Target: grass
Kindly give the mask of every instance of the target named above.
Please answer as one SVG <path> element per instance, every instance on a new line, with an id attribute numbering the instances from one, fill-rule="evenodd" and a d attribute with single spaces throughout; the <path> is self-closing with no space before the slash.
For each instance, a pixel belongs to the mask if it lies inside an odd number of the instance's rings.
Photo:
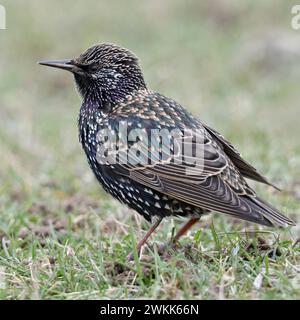
<path id="1" fill-rule="evenodd" d="M 33 0 L 22 3 L 2 0 L 7 12 L 7 30 L 0 32 L 1 49 L 0 58 L 0 135 L 1 139 L 0 194 L 0 299 L 111 299 L 115 298 L 200 299 L 299 299 L 300 277 L 300 262 L 299 225 L 289 229 L 269 229 L 230 219 L 224 215 L 216 214 L 205 217 L 173 248 L 160 249 L 181 222 L 176 220 L 165 221 L 147 243 L 141 259 L 128 263 L 125 258 L 149 226 L 136 214 L 113 200 L 99 188 L 89 169 L 77 139 L 76 119 L 80 101 L 74 90 L 69 75 L 37 66 L 36 60 L 73 57 L 95 42 L 109 41 L 118 43 L 132 49 L 141 58 L 145 76 L 150 87 L 176 99 L 206 122 L 220 131 L 237 146 L 247 160 L 253 163 L 284 191 L 280 193 L 261 185 L 253 184 L 259 194 L 299 222 L 300 174 L 300 160 L 298 107 L 300 98 L 298 86 L 300 73 L 298 47 L 300 33 L 290 28 L 290 3 L 286 1 L 266 1 L 260 5 L 254 5 L 252 1 L 244 1 L 226 6 L 217 0 L 205 4 L 195 1 L 154 1 L 148 2 L 132 1 L 124 7 L 118 1 L 106 4 L 96 1 L 74 3 L 70 0 L 40 4 Z"/>

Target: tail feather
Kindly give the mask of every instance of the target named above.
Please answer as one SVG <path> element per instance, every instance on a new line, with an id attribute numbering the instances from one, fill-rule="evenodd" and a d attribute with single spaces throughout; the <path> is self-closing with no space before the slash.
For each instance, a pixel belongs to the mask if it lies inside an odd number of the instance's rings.
<path id="1" fill-rule="evenodd" d="M 267 220 L 271 226 L 278 225 L 280 226 L 295 225 L 295 222 L 282 214 L 275 208 L 271 205 L 265 201 L 258 197 L 253 198 L 247 197 L 248 198 L 244 198 L 244 199 L 247 203 L 255 212 L 260 214 L 264 219 L 261 221 L 265 222 L 265 220 Z M 259 221 L 253 221 L 262 224 L 267 225 L 267 223 L 263 223 Z"/>

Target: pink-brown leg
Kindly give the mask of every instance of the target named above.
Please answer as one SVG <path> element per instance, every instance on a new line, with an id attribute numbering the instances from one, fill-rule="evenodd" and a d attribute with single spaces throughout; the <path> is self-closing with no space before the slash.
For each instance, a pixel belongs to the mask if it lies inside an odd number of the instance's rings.
<path id="1" fill-rule="evenodd" d="M 199 218 L 192 218 L 189 220 L 184 224 L 183 224 L 177 232 L 173 240 L 174 242 L 176 241 L 183 235 L 196 223 L 201 219 Z"/>
<path id="2" fill-rule="evenodd" d="M 142 247 L 148 239 L 150 236 L 156 229 L 160 224 L 162 220 L 162 219 L 159 220 L 151 226 L 151 227 L 143 238 L 142 241 L 141 239 L 137 245 L 137 250 L 139 256 L 140 252 L 140 251 Z M 127 260 L 133 260 L 133 252 L 132 252 L 127 256 Z"/>

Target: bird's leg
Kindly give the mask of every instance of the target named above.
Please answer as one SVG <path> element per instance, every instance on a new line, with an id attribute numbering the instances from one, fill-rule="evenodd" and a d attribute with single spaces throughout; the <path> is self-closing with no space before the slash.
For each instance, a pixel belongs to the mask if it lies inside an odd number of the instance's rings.
<path id="1" fill-rule="evenodd" d="M 150 236 L 156 229 L 160 224 L 162 220 L 162 218 L 161 218 L 155 222 L 151 227 L 143 238 L 142 241 L 141 239 L 137 245 L 137 250 L 139 256 L 140 252 L 140 251 L 142 247 L 148 239 Z M 132 252 L 127 256 L 127 260 L 133 260 L 133 252 Z"/>
<path id="2" fill-rule="evenodd" d="M 186 233 L 192 226 L 200 220 L 200 218 L 192 218 L 189 220 L 180 227 L 176 234 L 174 238 L 172 238 L 169 244 L 170 245 L 174 248 L 175 248 L 174 245 L 180 237 Z M 164 252 L 167 246 L 168 245 L 164 244 L 159 247 L 159 252 Z"/>
<path id="3" fill-rule="evenodd" d="M 173 242 L 175 242 L 191 228 L 194 224 L 200 220 L 200 218 L 192 218 L 189 220 L 184 224 L 183 224 L 177 232 L 174 238 L 173 237 Z"/>

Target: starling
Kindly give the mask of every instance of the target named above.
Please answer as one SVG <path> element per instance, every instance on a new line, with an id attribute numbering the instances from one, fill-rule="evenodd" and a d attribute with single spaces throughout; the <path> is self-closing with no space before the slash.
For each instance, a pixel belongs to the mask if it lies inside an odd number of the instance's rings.
<path id="1" fill-rule="evenodd" d="M 190 218 L 176 233 L 175 241 L 205 214 L 214 211 L 267 226 L 278 226 L 294 225 L 293 221 L 283 215 L 276 209 L 258 196 L 246 182 L 245 178 L 274 186 L 251 165 L 243 159 L 240 153 L 219 133 L 192 115 L 182 106 L 174 100 L 147 88 L 137 57 L 129 50 L 110 43 L 103 43 L 89 48 L 76 59 L 56 61 L 41 61 L 41 65 L 63 69 L 73 73 L 77 87 L 82 99 L 78 122 L 79 130 L 79 138 L 91 168 L 102 187 L 114 197 L 143 216 L 152 226 L 137 247 L 138 252 L 151 234 L 158 226 L 164 217 L 175 216 Z"/>

